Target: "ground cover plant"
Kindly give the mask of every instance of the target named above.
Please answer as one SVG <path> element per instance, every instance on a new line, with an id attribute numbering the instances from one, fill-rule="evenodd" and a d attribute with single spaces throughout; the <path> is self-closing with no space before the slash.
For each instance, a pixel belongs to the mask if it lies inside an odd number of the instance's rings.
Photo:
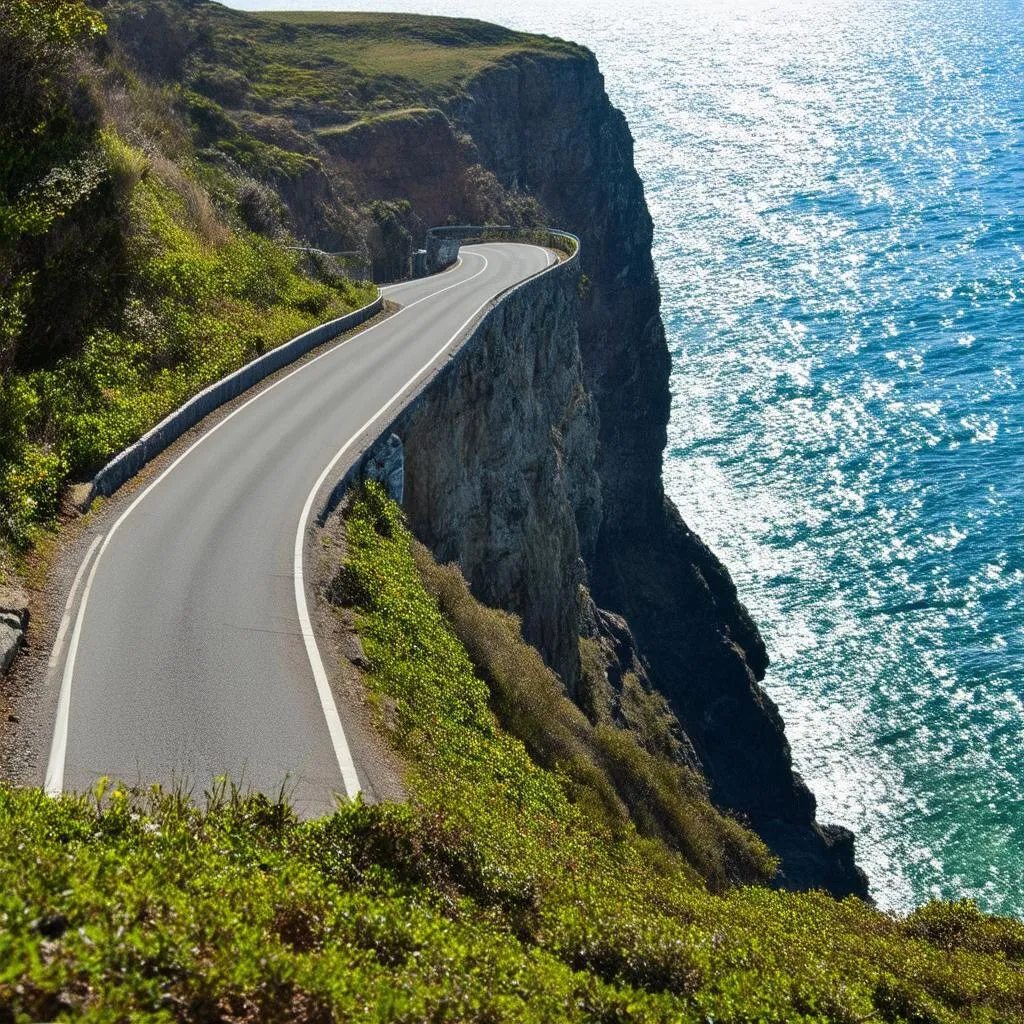
<path id="1" fill-rule="evenodd" d="M 412 540 L 396 507 L 372 486 L 353 503 L 346 522 L 348 559 L 332 590 L 356 623 L 371 666 L 365 678 L 381 724 L 405 766 L 409 802 L 371 807 L 348 803 L 321 821 L 298 822 L 284 800 L 242 796 L 225 784 L 205 797 L 102 786 L 92 795 L 51 800 L 36 790 L 0 786 L 0 1022 L 62 1019 L 196 1021 L 686 1021 L 991 1022 L 1024 1020 L 1024 925 L 982 914 L 972 903 L 932 903 L 903 920 L 853 900 L 771 890 L 772 862 L 760 840 L 710 806 L 700 778 L 673 762 L 654 708 L 642 734 L 576 711 L 510 616 L 478 605 L 455 568 L 438 566 Z M 276 119 L 297 111 L 326 134 L 446 100 L 476 71 L 524 51 L 556 57 L 572 48 L 462 21 L 346 15 L 251 17 L 203 3 L 111 0 L 103 16 L 134 11 L 136 35 L 105 44 L 102 18 L 78 0 L 0 0 L 0 490 L 0 546 L 26 546 L 56 511 L 64 482 L 93 467 L 192 392 L 281 339 L 366 299 L 372 289 L 304 272 L 282 230 L 281 195 L 317 171 L 319 157 Z M 132 42 L 165 63 L 144 79 L 120 61 Z M 402 211 L 384 204 L 377 219 L 405 231 Z"/>
<path id="2" fill-rule="evenodd" d="M 0 90 L 4 94 L 0 171 L 0 545 L 23 550 L 55 516 L 67 481 L 90 473 L 188 397 L 260 353 L 318 323 L 364 304 L 375 294 L 370 284 L 305 272 L 285 236 L 267 237 L 246 227 L 243 207 L 253 188 L 248 178 L 204 167 L 195 159 L 187 129 L 167 100 L 129 77 L 91 64 L 83 46 L 102 38 L 105 26 L 98 14 L 77 0 L 1 0 L 0 5 Z M 146 111 L 155 122 L 146 131 L 136 130 Z M 160 144 L 161 130 L 174 145 Z M 138 138 L 126 137 L 126 123 Z"/>
<path id="3" fill-rule="evenodd" d="M 348 560 L 333 589 L 353 610 L 372 667 L 367 678 L 387 730 L 407 766 L 408 804 L 347 804 L 321 821 L 298 822 L 284 800 L 242 796 L 225 785 L 196 804 L 182 795 L 101 787 L 93 796 L 50 799 L 35 790 L 0 789 L 0 1020 L 329 1021 L 689 1021 L 988 1022 L 1024 1020 L 1024 924 L 986 916 L 970 903 L 933 903 L 900 920 L 852 898 L 840 903 L 821 893 L 798 894 L 706 880 L 678 849 L 610 816 L 599 801 L 586 800 L 580 772 L 541 765 L 490 709 L 510 699 L 481 680 L 443 605 L 424 582 L 399 510 L 374 489 L 356 500 L 348 519 Z M 513 651 L 506 633 L 501 663 L 527 665 L 530 650 Z M 476 616 L 486 633 L 496 627 L 484 608 Z M 425 578 L 442 585 L 435 566 Z"/>

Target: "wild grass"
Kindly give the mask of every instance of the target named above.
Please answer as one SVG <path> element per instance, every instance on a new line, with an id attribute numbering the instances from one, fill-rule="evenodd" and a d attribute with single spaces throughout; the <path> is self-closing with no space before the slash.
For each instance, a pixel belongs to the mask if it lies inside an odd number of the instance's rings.
<path id="1" fill-rule="evenodd" d="M 644 750 L 633 733 L 606 724 L 595 728 L 563 691 L 560 682 L 534 649 L 524 642 L 518 618 L 475 601 L 457 566 L 438 566 L 423 546 L 413 543 L 413 557 L 428 594 L 432 595 L 479 676 L 488 684 L 491 707 L 505 731 L 521 740 L 535 763 L 565 776 L 572 799 L 595 811 L 614 832 L 629 820 L 645 836 L 659 838 L 680 851 L 711 887 L 720 889 L 736 882 L 768 881 L 775 873 L 774 862 L 758 839 L 710 806 L 702 779 L 693 771 Z"/>
<path id="2" fill-rule="evenodd" d="M 297 255 L 258 235 L 228 229 L 197 182 L 160 160 L 154 168 L 139 152 L 107 135 L 116 162 L 111 170 L 131 193 L 127 206 L 128 268 L 132 282 L 121 313 L 109 326 L 98 327 L 86 337 L 79 351 L 4 382 L 4 394 L 15 428 L 12 456 L 0 463 L 0 527 L 15 546 L 30 544 L 38 527 L 56 515 L 61 490 L 68 480 L 90 473 L 194 393 L 257 356 L 312 326 L 370 301 L 374 289 L 342 279 L 318 282 L 300 274 Z"/>
<path id="3" fill-rule="evenodd" d="M 290 35 L 268 38 L 268 46 L 301 45 L 311 66 L 330 75 L 336 66 L 346 66 L 367 77 L 401 78 L 430 91 L 456 87 L 468 78 L 516 54 L 544 54 L 556 57 L 577 56 L 583 51 L 578 45 L 552 38 L 515 32 L 487 23 L 462 19 L 410 15 L 321 12 L 269 12 L 259 15 L 260 20 L 292 30 Z"/>
<path id="4" fill-rule="evenodd" d="M 138 54 L 143 62 L 161 62 L 152 52 L 158 41 L 149 37 L 147 25 L 167 25 L 169 35 L 190 40 L 192 47 L 184 74 L 191 88 L 226 109 L 249 108 L 286 114 L 309 114 L 315 125 L 341 123 L 386 109 L 422 106 L 433 108 L 459 93 L 466 81 L 483 70 L 518 56 L 576 57 L 584 51 L 574 44 L 467 20 L 413 15 L 281 12 L 246 14 L 209 4 L 184 5 L 176 0 L 147 0 L 148 20 L 140 31 L 146 38 L 146 52 Z M 139 6 L 130 0 L 110 0 L 103 12 L 115 27 L 122 21 L 136 27 L 139 23 Z"/>

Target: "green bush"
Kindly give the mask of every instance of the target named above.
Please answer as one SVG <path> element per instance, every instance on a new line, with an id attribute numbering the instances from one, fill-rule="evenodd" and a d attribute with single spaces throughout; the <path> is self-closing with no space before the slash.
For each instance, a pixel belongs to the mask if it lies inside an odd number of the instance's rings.
<path id="1" fill-rule="evenodd" d="M 60 244 L 62 235 L 80 228 L 90 228 L 83 214 L 100 189 L 103 179 L 94 152 L 98 124 L 96 111 L 75 70 L 78 43 L 101 34 L 104 23 L 80 0 L 0 0 L 0 168 L 0 374 L 8 376 L 23 354 L 25 333 L 33 328 L 33 305 L 46 274 L 56 270 L 70 270 Z"/>
<path id="2" fill-rule="evenodd" d="M 151 170 L 144 156 L 109 129 L 102 134 L 110 173 L 124 193 L 127 261 L 131 288 L 118 315 L 86 337 L 79 350 L 25 374 L 6 376 L 0 393 L 0 527 L 8 542 L 21 547 L 31 542 L 37 528 L 56 514 L 61 490 L 69 479 L 88 475 L 193 394 L 258 355 L 319 322 L 367 303 L 375 292 L 369 284 L 345 280 L 315 281 L 301 274 L 296 255 L 267 238 L 241 230 L 224 232 L 222 244 L 211 245 L 196 226 L 191 179 L 174 176 L 171 186 Z"/>

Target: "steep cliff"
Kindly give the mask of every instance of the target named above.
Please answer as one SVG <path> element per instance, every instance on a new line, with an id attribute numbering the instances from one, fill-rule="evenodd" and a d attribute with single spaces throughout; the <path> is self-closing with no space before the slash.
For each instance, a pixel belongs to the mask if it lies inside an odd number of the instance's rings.
<path id="1" fill-rule="evenodd" d="M 400 425 L 406 448 L 405 506 L 414 532 L 442 561 L 458 561 L 478 598 L 521 616 L 525 634 L 572 689 L 579 670 L 578 638 L 583 628 L 580 588 L 586 581 L 578 524 L 596 524 L 600 515 L 600 485 L 595 470 L 597 428 L 595 406 L 583 383 L 578 342 L 576 276 L 556 273 L 508 297 L 488 320 L 479 337 L 465 347 L 459 360 L 435 383 Z"/>
<path id="2" fill-rule="evenodd" d="M 816 825 L 814 797 L 792 769 L 790 751 L 778 710 L 760 685 L 769 664 L 764 644 L 723 565 L 689 528 L 664 493 L 661 473 L 669 406 L 669 359 L 660 312 L 660 297 L 651 255 L 652 225 L 633 160 L 632 138 L 622 114 L 610 105 L 596 61 L 588 55 L 571 61 L 530 55 L 479 74 L 450 109 L 451 117 L 473 138 L 480 161 L 504 185 L 537 197 L 553 222 L 578 234 L 583 242 L 583 268 L 591 285 L 581 307 L 579 342 L 584 380 L 597 405 L 599 428 L 596 466 L 602 502 L 588 504 L 581 519 L 580 542 L 596 604 L 623 615 L 631 625 L 655 686 L 668 696 L 705 769 L 716 801 L 748 818 L 782 857 L 786 884 L 823 886 L 837 893 L 866 892 L 865 879 L 854 865 L 852 836 L 844 830 Z M 600 511 L 597 524 L 585 517 Z"/>

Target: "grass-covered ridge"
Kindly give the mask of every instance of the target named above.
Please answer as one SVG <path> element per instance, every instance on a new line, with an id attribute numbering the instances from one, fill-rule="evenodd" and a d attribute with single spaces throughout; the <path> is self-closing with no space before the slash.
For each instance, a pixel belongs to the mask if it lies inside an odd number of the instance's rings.
<path id="1" fill-rule="evenodd" d="M 113 70 L 90 64 L 83 46 L 103 36 L 104 22 L 80 0 L 0 0 L 0 91 L 22 101 L 3 105 L 0 173 L 0 547 L 25 548 L 57 513 L 64 485 L 95 470 L 188 397 L 259 354 L 318 323 L 369 302 L 375 293 L 369 284 L 307 274 L 282 231 L 252 231 L 251 224 L 277 200 L 242 170 L 210 168 L 197 160 L 187 128 L 167 96 Z"/>
<path id="2" fill-rule="evenodd" d="M 369 682 L 393 740 L 407 762 L 411 797 L 407 805 L 347 805 L 322 821 L 298 822 L 284 803 L 220 792 L 199 807 L 176 796 L 109 789 L 93 797 L 52 800 L 33 790 L 0 791 L 0 1021 L 65 1019 L 194 1021 L 561 1022 L 927 1022 L 1024 1020 L 1024 924 L 982 915 L 971 903 L 931 904 L 902 921 L 857 901 L 728 885 L 713 893 L 685 858 L 588 798 L 578 768 L 543 767 L 489 709 L 493 702 L 508 716 L 509 689 L 498 692 L 478 677 L 457 632 L 473 627 L 499 640 L 501 616 L 464 606 L 455 581 L 414 551 L 398 510 L 373 490 L 355 504 L 348 521 L 349 561 L 337 581 L 337 596 L 352 602 L 372 669 Z M 514 649 L 507 635 L 492 651 L 491 673 L 515 666 L 533 678 L 528 649 Z"/>
<path id="3" fill-rule="evenodd" d="M 301 43 L 309 48 L 309 63 L 326 71 L 325 86 L 337 84 L 332 77 L 341 69 L 369 81 L 375 78 L 396 80 L 436 101 L 457 89 L 468 78 L 511 57 L 521 55 L 579 56 L 584 50 L 580 46 L 557 39 L 518 32 L 489 23 L 467 19 L 403 14 L 320 12 L 267 12 L 256 15 L 260 20 L 283 30 L 283 35 L 268 36 L 266 46 Z M 381 101 L 391 103 L 390 97 L 380 96 Z"/>
<path id="4" fill-rule="evenodd" d="M 222 151 L 240 138 L 265 144 L 276 137 L 278 149 L 315 160 L 310 131 L 356 123 L 393 110 L 420 109 L 436 110 L 461 95 L 467 82 L 485 70 L 520 59 L 579 59 L 587 52 L 576 44 L 467 19 L 405 14 L 314 12 L 240 12 L 206 0 L 111 0 L 104 10 L 111 23 L 114 42 L 135 66 L 158 79 L 180 83 L 198 121 L 203 122 L 203 146 Z"/>

